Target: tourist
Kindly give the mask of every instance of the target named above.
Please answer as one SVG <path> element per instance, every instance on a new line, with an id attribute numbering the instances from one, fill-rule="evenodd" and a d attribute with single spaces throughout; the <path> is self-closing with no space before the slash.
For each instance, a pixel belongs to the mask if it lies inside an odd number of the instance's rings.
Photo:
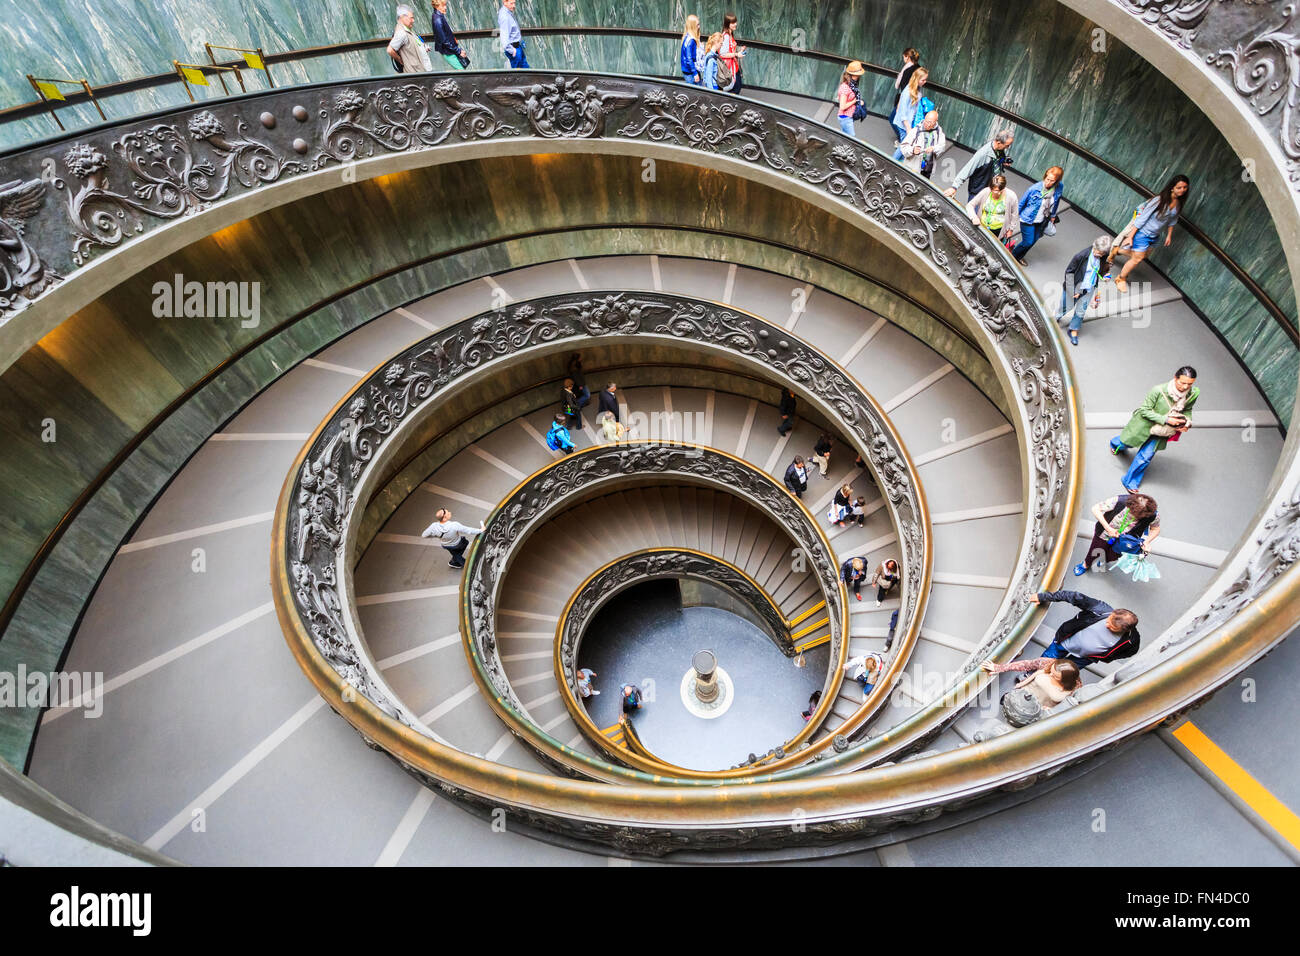
<path id="1" fill-rule="evenodd" d="M 1021 199 L 1018 208 L 1018 216 L 1021 226 L 1021 239 L 1013 250 L 1014 257 L 1023 263 L 1025 255 L 1042 236 L 1055 234 L 1055 225 L 1059 223 L 1058 206 L 1063 193 L 1063 167 L 1053 166 L 1046 171 L 1042 180 L 1029 188 Z"/>
<path id="2" fill-rule="evenodd" d="M 884 671 L 884 658 L 882 654 L 874 652 L 850 658 L 844 665 L 843 672 L 845 677 L 858 682 L 861 686 L 865 698 L 870 693 Z"/>
<path id="3" fill-rule="evenodd" d="M 887 559 L 878 566 L 872 577 L 871 584 L 877 587 L 875 607 L 879 608 L 887 596 L 901 580 L 901 573 L 897 562 L 892 559 Z"/>
<path id="4" fill-rule="evenodd" d="M 458 42 L 446 16 L 448 0 L 432 0 L 433 9 L 432 24 L 435 51 L 440 54 L 452 70 L 463 70 L 469 66 L 470 58 Z"/>
<path id="5" fill-rule="evenodd" d="M 945 134 L 939 125 L 937 111 L 932 110 L 925 115 L 922 125 L 912 128 L 900 145 L 904 166 L 928 179 L 932 176 L 936 157 L 946 150 L 948 146 Z"/>
<path id="6" fill-rule="evenodd" d="M 703 84 L 707 89 L 718 91 L 725 91 L 720 89 L 718 81 L 718 74 L 721 62 L 718 54 L 722 43 L 722 33 L 711 34 L 705 44 L 705 51 L 701 73 Z"/>
<path id="7" fill-rule="evenodd" d="M 1127 291 L 1127 275 L 1148 256 L 1150 248 L 1158 241 L 1161 230 L 1167 230 L 1163 246 L 1171 245 L 1174 226 L 1188 198 L 1190 183 L 1186 175 L 1175 175 L 1168 182 L 1160 194 L 1147 201 L 1136 210 L 1132 220 L 1115 239 L 1110 255 L 1111 262 L 1119 252 L 1124 251 L 1130 256 L 1115 281 L 1117 289 L 1122 293 Z"/>
<path id="8" fill-rule="evenodd" d="M 1134 446 L 1140 449 L 1121 482 L 1125 490 L 1133 494 L 1140 486 L 1145 472 L 1156 452 L 1164 449 L 1170 440 L 1176 441 L 1191 428 L 1191 412 L 1199 395 L 1199 388 L 1195 387 L 1196 371 L 1190 366 L 1182 366 L 1169 382 L 1158 384 L 1149 391 L 1143 402 L 1133 413 L 1130 420 L 1121 433 L 1110 441 L 1110 450 L 1116 455 Z"/>
<path id="9" fill-rule="evenodd" d="M 809 698 L 808 709 L 800 713 L 805 722 L 809 720 L 820 701 L 822 694 L 822 690 L 818 689 L 813 691 Z"/>
<path id="10" fill-rule="evenodd" d="M 863 581 L 867 576 L 867 569 L 865 559 L 856 556 L 844 562 L 841 567 L 841 577 L 846 587 L 851 588 L 857 601 L 862 601 L 860 590 Z"/>
<path id="11" fill-rule="evenodd" d="M 850 136 L 855 136 L 854 123 L 860 108 L 865 115 L 865 108 L 862 104 L 858 86 L 858 79 L 865 71 L 860 61 L 849 62 L 842 76 L 836 95 L 838 106 L 838 120 L 841 131 Z"/>
<path id="12" fill-rule="evenodd" d="M 1138 493 L 1113 496 L 1093 506 L 1092 513 L 1096 519 L 1093 536 L 1084 560 L 1074 567 L 1074 574 L 1078 576 L 1086 573 L 1095 562 L 1099 562 L 1097 570 L 1101 572 L 1108 570 L 1108 562 L 1119 562 L 1121 552 L 1112 545 L 1123 534 L 1139 540 L 1141 553 L 1147 554 L 1151 544 L 1160 534 L 1160 523 L 1156 500 L 1148 495 Z"/>
<path id="13" fill-rule="evenodd" d="M 944 194 L 950 198 L 955 196 L 958 189 L 963 183 L 967 183 L 968 201 L 987 187 L 994 176 L 1003 173 L 1004 169 L 1013 165 L 1013 160 L 1006 154 L 1014 141 L 1014 131 L 1008 128 L 998 131 L 990 142 L 983 145 L 959 171 L 951 187 L 945 190 Z"/>
<path id="14" fill-rule="evenodd" d="M 795 456 L 794 460 L 784 473 L 784 483 L 791 492 L 801 499 L 807 488 L 808 471 L 801 456 Z"/>
<path id="15" fill-rule="evenodd" d="M 569 356 L 567 364 L 567 376 L 574 380 L 579 409 L 589 404 L 591 396 L 585 381 L 581 353 L 575 352 Z"/>
<path id="16" fill-rule="evenodd" d="M 730 92 L 739 94 L 743 87 L 743 74 L 742 59 L 746 52 L 746 47 L 739 46 L 735 35 L 738 23 L 736 15 L 729 12 L 724 17 L 721 42 L 719 50 L 720 68 L 728 70 L 734 79 L 724 88 Z M 723 83 L 723 78 L 719 77 L 719 83 Z"/>
<path id="17" fill-rule="evenodd" d="M 1007 672 L 1031 672 L 1015 684 L 1016 688 L 1028 690 L 1036 699 L 1044 712 L 1048 711 L 1073 695 L 1082 684 L 1079 668 L 1072 660 L 1044 658 L 997 664 L 990 660 L 981 661 L 981 668 L 987 673 L 996 674 Z"/>
<path id="18" fill-rule="evenodd" d="M 894 124 L 893 114 L 898 95 L 909 84 L 912 73 L 919 67 L 920 53 L 915 49 L 909 47 L 903 51 L 902 58 L 903 65 L 896 77 L 894 84 L 895 93 L 891 97 L 889 105 L 890 122 L 895 131 L 897 141 L 901 142 L 906 135 L 906 131 Z"/>
<path id="19" fill-rule="evenodd" d="M 452 514 L 450 510 L 441 507 L 435 514 L 435 522 L 421 533 L 421 537 L 436 538 L 441 542 L 441 546 L 450 554 L 449 566 L 453 568 L 462 568 L 466 564 L 463 555 L 469 544 L 468 536 L 479 534 L 485 530 L 482 524 L 476 529 L 468 527 L 452 520 Z"/>
<path id="20" fill-rule="evenodd" d="M 525 53 L 525 43 L 515 13 L 517 0 L 503 0 L 498 12 L 498 24 L 499 38 L 502 45 L 503 53 L 512 69 L 529 69 Z"/>
<path id="21" fill-rule="evenodd" d="M 548 448 L 568 454 L 574 453 L 575 449 L 571 436 L 566 426 L 567 416 L 562 412 L 556 414 L 553 422 L 545 437 Z"/>
<path id="22" fill-rule="evenodd" d="M 699 62 L 702 58 L 703 52 L 700 48 L 700 30 L 698 15 L 690 14 L 686 18 L 680 45 L 679 58 L 679 67 L 684 79 L 688 84 L 701 85 L 702 81 Z"/>
<path id="23" fill-rule="evenodd" d="M 622 712 L 626 715 L 631 715 L 642 708 L 643 704 L 643 698 L 640 690 L 635 684 L 626 684 L 621 688 L 622 706 Z"/>
<path id="24" fill-rule="evenodd" d="M 602 413 L 607 412 L 611 413 L 616 422 L 621 421 L 620 416 L 620 409 L 617 394 L 617 385 L 611 381 L 599 395 L 599 408 Z"/>
<path id="25" fill-rule="evenodd" d="M 612 412 L 604 411 L 599 414 L 598 420 L 600 424 L 603 438 L 608 442 L 615 442 L 624 440 L 629 430 L 615 418 Z"/>
<path id="26" fill-rule="evenodd" d="M 576 682 L 578 692 L 581 698 L 587 698 L 600 695 L 600 691 L 593 688 L 592 680 L 599 675 L 590 669 L 583 668 L 576 672 Z"/>
<path id="27" fill-rule="evenodd" d="M 1059 602 L 1070 603 L 1080 609 L 1079 613 L 1059 626 L 1052 641 L 1041 656 L 1050 659 L 1068 659 L 1080 667 L 1130 657 L 1140 648 L 1140 635 L 1136 628 L 1138 617 L 1130 610 L 1113 608 L 1104 602 L 1078 592 L 1061 590 L 1057 592 L 1040 592 L 1029 599 L 1031 603 L 1041 605 Z"/>
<path id="28" fill-rule="evenodd" d="M 788 388 L 783 388 L 779 406 L 781 421 L 777 429 L 779 434 L 786 435 L 794 427 L 796 404 L 796 399 L 793 391 Z"/>
<path id="29" fill-rule="evenodd" d="M 396 7 L 397 20 L 395 32 L 386 49 L 388 54 L 402 73 L 431 72 L 432 66 L 428 52 L 423 42 L 413 28 L 415 17 L 413 9 L 407 5 L 403 4 Z"/>
<path id="30" fill-rule="evenodd" d="M 1060 309 L 1057 320 L 1063 320 L 1067 312 L 1071 313 L 1068 332 L 1071 343 L 1077 346 L 1084 315 L 1090 306 L 1098 302 L 1100 294 L 1099 281 L 1109 273 L 1109 262 L 1107 258 L 1112 242 L 1110 235 L 1101 235 L 1091 245 L 1075 254 L 1065 268 Z"/>
<path id="31" fill-rule="evenodd" d="M 1007 186 L 1007 178 L 1001 174 L 993 176 L 989 186 L 980 192 L 967 204 L 966 209 L 972 223 L 977 226 L 982 225 L 1005 245 L 1012 246 L 1019 235 L 1018 202 L 1016 193 Z"/>
<path id="32" fill-rule="evenodd" d="M 864 527 L 866 514 L 865 512 L 866 498 L 859 496 L 853 503 L 849 520 L 855 521 L 859 527 Z"/>
<path id="33" fill-rule="evenodd" d="M 829 511 L 828 518 L 832 523 L 840 527 L 844 526 L 846 521 L 851 518 L 853 503 L 852 486 L 844 483 L 835 495 Z"/>
<path id="34" fill-rule="evenodd" d="M 921 91 L 928 80 L 929 71 L 923 67 L 918 67 L 912 74 L 907 86 L 901 92 L 891 125 L 902 132 L 893 158 L 900 162 L 905 158 L 901 146 L 914 127 L 921 125 L 927 115 L 935 110 L 935 103 Z"/>
<path id="35" fill-rule="evenodd" d="M 832 446 L 832 440 L 829 434 L 822 432 L 814 446 L 813 452 L 809 460 L 819 466 L 819 473 L 824 479 L 829 478 L 827 474 Z"/>
<path id="36" fill-rule="evenodd" d="M 566 424 L 571 427 L 582 428 L 583 424 L 581 416 L 581 409 L 584 403 L 579 395 L 575 381 L 572 377 L 564 379 L 560 403 L 562 411 L 566 417 Z"/>

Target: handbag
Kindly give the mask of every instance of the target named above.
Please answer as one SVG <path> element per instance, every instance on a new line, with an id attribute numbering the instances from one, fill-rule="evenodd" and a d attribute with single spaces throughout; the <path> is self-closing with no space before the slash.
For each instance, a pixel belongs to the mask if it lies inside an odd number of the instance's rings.
<path id="1" fill-rule="evenodd" d="M 1057 230 L 1054 222 L 1049 218 L 1044 229 L 1044 235 L 1047 237 L 1052 237 L 1056 235 Z"/>
<path id="2" fill-rule="evenodd" d="M 458 50 L 456 54 L 455 54 L 462 67 L 468 68 L 470 64 L 470 57 L 462 51 Z"/>
<path id="3" fill-rule="evenodd" d="M 1112 550 L 1120 554 L 1139 554 L 1142 550 L 1143 540 L 1131 534 L 1123 533 L 1115 537 L 1107 538 L 1107 544 Z"/>

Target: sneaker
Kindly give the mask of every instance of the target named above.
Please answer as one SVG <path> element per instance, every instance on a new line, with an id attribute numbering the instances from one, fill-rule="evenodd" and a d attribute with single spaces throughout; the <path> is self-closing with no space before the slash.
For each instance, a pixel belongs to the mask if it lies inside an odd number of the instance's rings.
<path id="1" fill-rule="evenodd" d="M 879 599 L 875 603 L 875 607 L 878 608 L 882 607 L 882 603 Z"/>
<path id="2" fill-rule="evenodd" d="M 456 569 L 462 569 L 466 564 L 462 561 L 461 563 L 457 563 L 453 561 L 449 561 L 449 567 Z"/>
<path id="3" fill-rule="evenodd" d="M 860 602 L 861 601 L 863 600 L 860 594 L 855 594 L 855 596 L 856 600 Z"/>
<path id="4" fill-rule="evenodd" d="M 592 690 L 591 692 L 591 696 L 598 696 L 602 693 L 598 690 Z"/>
<path id="5" fill-rule="evenodd" d="M 1086 564 L 1082 563 L 1077 564 L 1073 570 L 1074 576 L 1080 576 L 1086 573 L 1088 569 Z"/>

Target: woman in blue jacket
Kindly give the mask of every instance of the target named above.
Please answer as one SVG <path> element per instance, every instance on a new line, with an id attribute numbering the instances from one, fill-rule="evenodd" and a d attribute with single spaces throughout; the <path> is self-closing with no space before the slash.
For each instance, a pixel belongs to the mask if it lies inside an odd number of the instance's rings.
<path id="1" fill-rule="evenodd" d="M 680 61 L 679 66 L 685 82 L 695 85 L 702 85 L 702 79 L 697 62 L 700 58 L 699 44 L 700 40 L 699 17 L 692 13 L 686 19 L 680 46 Z"/>
<path id="2" fill-rule="evenodd" d="M 464 70 L 469 62 L 469 58 L 457 40 L 450 26 L 446 16 L 448 0 L 432 0 L 433 9 L 432 23 L 435 50 L 453 70 Z"/>
<path id="3" fill-rule="evenodd" d="M 718 91 L 717 74 L 719 63 L 718 53 L 721 43 L 721 33 L 715 33 L 708 38 L 701 72 L 702 85 L 711 90 Z"/>
<path id="4" fill-rule="evenodd" d="M 1014 257 L 1022 263 L 1026 254 L 1044 233 L 1048 226 L 1059 222 L 1058 209 L 1063 190 L 1063 167 L 1053 166 L 1046 171 L 1043 180 L 1030 187 L 1021 199 L 1019 205 L 1019 217 L 1021 225 L 1021 240 L 1013 250 Z"/>

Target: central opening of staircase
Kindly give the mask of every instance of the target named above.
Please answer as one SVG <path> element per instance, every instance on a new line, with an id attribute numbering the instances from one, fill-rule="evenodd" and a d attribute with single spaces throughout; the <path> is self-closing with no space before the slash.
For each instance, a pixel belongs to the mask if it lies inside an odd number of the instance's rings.
<path id="1" fill-rule="evenodd" d="M 583 700 L 596 727 L 616 725 L 622 712 L 622 686 L 632 684 L 641 691 L 642 707 L 629 716 L 642 742 L 656 757 L 682 767 L 701 770 L 727 769 L 788 739 L 801 729 L 811 694 L 820 689 L 825 676 L 827 645 L 806 652 L 802 668 L 782 652 L 760 625 L 761 619 L 740 597 L 706 582 L 684 577 L 646 581 L 621 591 L 600 609 L 583 635 L 577 666 L 594 671 L 601 694 Z M 699 699 L 700 663 L 712 655 L 716 696 L 711 700 Z"/>

